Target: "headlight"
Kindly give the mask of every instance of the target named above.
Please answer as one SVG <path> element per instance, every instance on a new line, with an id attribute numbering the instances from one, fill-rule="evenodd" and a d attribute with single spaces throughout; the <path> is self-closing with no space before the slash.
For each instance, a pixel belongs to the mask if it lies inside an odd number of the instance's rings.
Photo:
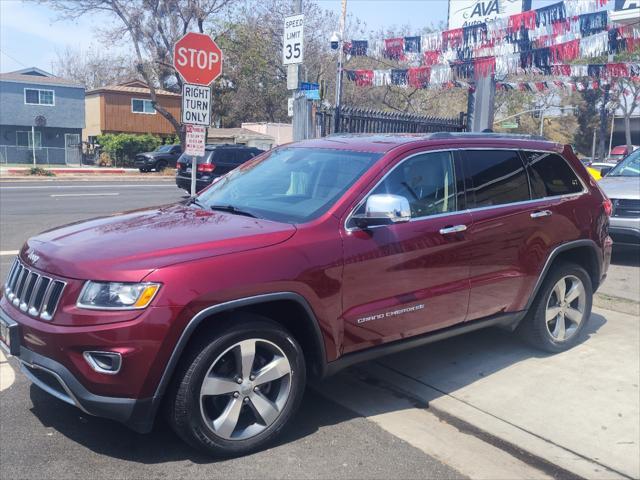
<path id="1" fill-rule="evenodd" d="M 153 299 L 160 287 L 159 283 L 135 283 L 101 282 L 87 281 L 84 286 L 77 301 L 78 308 L 113 310 L 129 310 L 142 309 L 146 308 Z"/>

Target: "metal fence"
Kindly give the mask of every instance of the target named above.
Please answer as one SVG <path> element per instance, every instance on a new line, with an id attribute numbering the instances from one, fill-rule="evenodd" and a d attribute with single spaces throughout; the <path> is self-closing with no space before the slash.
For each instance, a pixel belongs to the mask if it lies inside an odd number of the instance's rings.
<path id="1" fill-rule="evenodd" d="M 82 155 L 80 148 L 46 147 L 35 148 L 36 165 L 73 165 L 81 165 Z M 33 157 L 34 151 L 28 147 L 20 147 L 13 145 L 0 145 L 0 165 L 17 164 L 33 165 Z"/>
<path id="2" fill-rule="evenodd" d="M 447 118 L 413 115 L 405 113 L 398 113 L 348 107 L 340 107 L 336 121 L 336 108 L 323 109 L 316 112 L 316 137 L 322 137 L 332 133 L 421 133 L 444 132 L 458 132 L 466 130 L 466 114 L 462 111 L 457 118 Z"/>

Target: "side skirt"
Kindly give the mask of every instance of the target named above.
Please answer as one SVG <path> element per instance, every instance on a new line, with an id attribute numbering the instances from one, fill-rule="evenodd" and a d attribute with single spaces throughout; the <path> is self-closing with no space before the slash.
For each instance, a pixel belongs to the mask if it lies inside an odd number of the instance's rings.
<path id="1" fill-rule="evenodd" d="M 464 323 L 411 338 L 397 341 L 369 348 L 365 350 L 347 354 L 334 361 L 327 364 L 325 377 L 335 374 L 343 369 L 355 364 L 431 343 L 484 328 L 495 326 L 501 327 L 509 330 L 513 330 L 526 314 L 526 310 L 517 312 L 501 314 L 487 318 Z"/>

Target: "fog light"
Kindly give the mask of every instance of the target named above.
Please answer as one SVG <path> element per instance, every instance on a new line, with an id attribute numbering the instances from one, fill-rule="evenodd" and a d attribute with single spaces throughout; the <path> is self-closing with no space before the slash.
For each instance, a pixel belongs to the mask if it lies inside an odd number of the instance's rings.
<path id="1" fill-rule="evenodd" d="M 120 370 L 122 363 L 121 353 L 96 351 L 85 351 L 83 356 L 91 368 L 98 373 L 109 374 L 117 374 Z"/>

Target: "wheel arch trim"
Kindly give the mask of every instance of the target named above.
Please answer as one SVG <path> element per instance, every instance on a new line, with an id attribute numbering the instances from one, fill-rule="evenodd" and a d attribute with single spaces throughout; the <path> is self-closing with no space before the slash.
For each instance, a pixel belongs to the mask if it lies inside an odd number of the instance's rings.
<path id="1" fill-rule="evenodd" d="M 555 259 L 562 253 L 576 248 L 587 247 L 592 250 L 596 257 L 596 278 L 600 279 L 602 266 L 602 253 L 595 242 L 589 239 L 581 239 L 561 244 L 554 248 L 547 258 L 542 270 L 539 275 L 525 308 L 526 312 L 529 310 L 541 287 Z"/>
<path id="2" fill-rule="evenodd" d="M 293 292 L 278 292 L 247 297 L 220 303 L 204 308 L 194 315 L 183 330 L 172 352 L 153 397 L 153 402 L 156 408 L 162 399 L 185 348 L 197 327 L 207 318 L 212 315 L 221 313 L 242 307 L 276 301 L 289 300 L 298 303 L 308 316 L 304 321 L 310 322 L 314 333 L 315 341 L 319 350 L 321 364 L 320 369 L 321 376 L 324 376 L 327 364 L 325 346 L 317 318 L 306 299 L 300 294 Z"/>

